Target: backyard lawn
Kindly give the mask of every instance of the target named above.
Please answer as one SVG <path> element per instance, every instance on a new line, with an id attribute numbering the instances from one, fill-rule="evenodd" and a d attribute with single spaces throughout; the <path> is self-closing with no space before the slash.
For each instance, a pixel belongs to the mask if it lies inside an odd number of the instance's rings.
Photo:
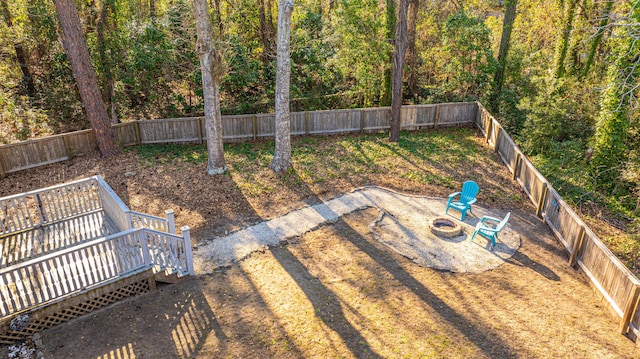
<path id="1" fill-rule="evenodd" d="M 9 176 L 0 182 L 0 195 L 5 196 L 97 174 L 102 175 L 131 209 L 161 216 L 166 208 L 175 210 L 176 226 L 191 225 L 194 246 L 299 208 L 331 199 L 361 186 L 377 185 L 403 193 L 445 197 L 470 178 L 481 186 L 477 205 L 498 212 L 512 211 L 510 225 L 519 230 L 521 246 L 514 255 L 496 269 L 476 274 L 443 272 L 419 266 L 378 242 L 369 227 L 379 214 L 375 209 L 360 210 L 289 241 L 285 245 L 258 252 L 235 264 L 171 285 L 161 285 L 156 292 L 135 297 L 43 332 L 38 344 L 45 358 L 377 358 L 638 358 L 640 351 L 634 343 L 618 333 L 618 325 L 579 271 L 567 266 L 567 256 L 547 226 L 535 217 L 535 210 L 496 154 L 484 145 L 484 140 L 471 128 L 453 128 L 403 134 L 399 144 L 390 144 L 383 135 L 312 137 L 293 139 L 294 170 L 279 176 L 267 168 L 273 152 L 273 142 L 237 144 L 224 146 L 230 173 L 215 177 L 205 176 L 206 150 L 203 146 L 141 146 L 115 158 L 102 160 L 95 154 Z"/>

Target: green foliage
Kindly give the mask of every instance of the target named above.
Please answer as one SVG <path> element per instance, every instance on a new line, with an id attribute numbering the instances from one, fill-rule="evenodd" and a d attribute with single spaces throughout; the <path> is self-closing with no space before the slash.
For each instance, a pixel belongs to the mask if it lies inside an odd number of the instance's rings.
<path id="1" fill-rule="evenodd" d="M 594 122 L 593 117 L 593 98 L 590 98 L 591 92 L 581 92 L 574 80 L 568 79 L 542 79 L 540 85 L 540 91 L 534 98 L 524 100 L 521 104 L 521 109 L 527 113 L 527 118 L 520 133 L 523 147 L 528 154 L 547 154 L 556 143 L 568 141 L 580 141 L 584 142 L 592 135 Z"/>
<path id="2" fill-rule="evenodd" d="M 496 69 L 497 64 L 492 53 L 490 39 L 490 30 L 480 18 L 468 16 L 466 12 L 462 11 L 449 17 L 444 24 L 443 33 L 443 46 L 441 50 L 441 72 L 438 77 L 442 78 L 445 101 L 459 101 L 480 100 L 488 98 L 491 80 Z"/>

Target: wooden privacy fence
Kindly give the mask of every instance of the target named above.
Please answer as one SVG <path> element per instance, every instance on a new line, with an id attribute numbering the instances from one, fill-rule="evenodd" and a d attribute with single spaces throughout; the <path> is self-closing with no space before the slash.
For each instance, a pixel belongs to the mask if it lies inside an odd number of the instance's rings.
<path id="1" fill-rule="evenodd" d="M 620 317 L 620 332 L 626 335 L 630 330 L 636 338 L 640 336 L 640 312 L 638 308 L 640 289 L 640 281 L 601 241 L 587 226 L 518 148 L 508 134 L 483 106 L 479 104 L 475 123 L 483 132 L 490 146 L 497 152 L 536 207 L 536 214 L 546 222 L 570 255 L 569 264 L 579 266 L 589 278 L 593 285 L 607 302 L 614 313 Z"/>
<path id="2" fill-rule="evenodd" d="M 97 149 L 95 137 L 92 130 L 85 130 L 0 146 L 0 176 L 11 173 L 69 159 L 75 156 L 89 153 Z M 389 129 L 391 108 L 387 107 L 375 108 L 301 112 L 291 112 L 291 135 L 321 135 L 360 132 L 376 132 Z M 123 146 L 160 143 L 203 143 L 206 139 L 205 121 L 202 117 L 147 120 L 123 123 L 112 126 L 118 143 Z M 402 106 L 401 129 L 416 130 L 422 128 L 471 124 L 476 116 L 477 106 L 475 102 L 426 105 Z M 239 142 L 273 138 L 275 134 L 275 114 L 247 114 L 249 115 L 222 116 L 223 138 L 224 142 Z"/>

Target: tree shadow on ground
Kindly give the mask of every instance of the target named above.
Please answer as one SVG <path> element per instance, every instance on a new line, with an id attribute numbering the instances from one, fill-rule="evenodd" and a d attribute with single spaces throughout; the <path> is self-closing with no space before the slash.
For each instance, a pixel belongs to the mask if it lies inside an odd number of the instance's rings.
<path id="1" fill-rule="evenodd" d="M 339 224 L 342 229 L 341 235 L 359 250 L 367 255 L 382 269 L 388 273 L 405 287 L 410 289 L 423 302 L 433 309 L 442 319 L 462 334 L 489 357 L 511 358 L 517 356 L 513 348 L 496 335 L 492 335 L 486 328 L 479 327 L 463 315 L 459 313 L 406 271 L 401 264 L 388 252 L 379 248 L 370 242 L 340 218 L 335 224 Z M 316 309 L 323 307 L 319 299 L 323 298 L 314 292 L 310 287 L 310 282 L 322 294 L 329 299 L 328 303 L 333 308 L 333 312 L 341 319 L 342 326 L 337 326 L 330 321 L 327 324 L 339 333 L 354 354 L 367 348 L 366 340 L 361 339 L 362 335 L 350 324 L 345 319 L 337 296 L 315 279 L 297 259 L 286 250 L 278 254 L 274 254 L 281 264 L 292 276 L 307 295 Z M 291 171 L 288 175 L 295 175 L 295 171 Z M 358 339 L 358 343 L 350 342 L 354 339 Z"/>
<path id="2" fill-rule="evenodd" d="M 162 358 L 177 358 L 192 357 L 211 334 L 221 343 L 226 343 L 227 338 L 206 299 L 197 280 L 188 278 L 184 283 L 172 285 L 162 285 L 154 292 L 129 298 L 102 309 L 49 329 L 42 333 L 43 351 L 44 357 L 51 358 L 68 357 L 70 353 L 74 356 L 84 358 L 134 358 L 139 357 Z"/>

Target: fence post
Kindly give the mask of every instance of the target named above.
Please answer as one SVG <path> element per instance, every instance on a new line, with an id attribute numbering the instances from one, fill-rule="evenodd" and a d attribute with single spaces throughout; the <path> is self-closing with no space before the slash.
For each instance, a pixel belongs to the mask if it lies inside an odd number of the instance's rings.
<path id="1" fill-rule="evenodd" d="M 308 111 L 305 111 L 305 135 L 309 135 L 309 115 Z"/>
<path id="2" fill-rule="evenodd" d="M 520 152 L 517 152 L 516 157 L 516 159 L 513 170 L 513 175 L 512 179 L 515 180 L 516 180 L 519 174 L 520 163 L 522 162 L 522 156 Z"/>
<path id="3" fill-rule="evenodd" d="M 73 154 L 72 152 L 71 145 L 69 142 L 69 141 L 66 134 L 64 135 L 62 135 L 63 143 L 64 141 L 65 152 L 67 156 L 67 159 L 71 159 Z"/>
<path id="4" fill-rule="evenodd" d="M 439 123 L 440 117 L 440 105 L 438 104 L 436 104 L 436 106 L 434 118 L 434 128 L 437 128 Z"/>
<path id="5" fill-rule="evenodd" d="M 170 209 L 169 210 L 165 210 L 165 215 L 167 219 L 167 231 L 172 234 L 176 234 L 175 224 L 174 211 Z"/>
<path id="6" fill-rule="evenodd" d="M 490 137 L 490 135 L 492 130 L 493 124 L 492 118 L 490 117 L 489 116 L 485 130 L 485 135 L 486 143 L 489 143 L 491 135 Z"/>
<path id="7" fill-rule="evenodd" d="M 141 136 L 140 125 L 138 120 L 137 119 L 134 123 L 134 130 L 136 143 L 137 145 L 141 145 L 142 144 L 141 140 Z"/>
<path id="8" fill-rule="evenodd" d="M 541 214 L 544 204 L 548 190 L 548 186 L 547 182 L 543 182 L 542 186 L 542 191 L 536 207 L 536 216 L 540 218 L 542 218 Z"/>
<path id="9" fill-rule="evenodd" d="M 0 158 L 0 177 L 4 177 L 6 174 L 6 173 L 3 166 L 2 161 L 2 159 Z M 4 157 L 4 155 L 0 155 L 0 157 L 3 157 Z M 0 152 L 1 154 L 1 150 Z"/>
<path id="10" fill-rule="evenodd" d="M 640 287 L 637 285 L 635 285 L 626 304 L 622 319 L 621 320 L 620 331 L 623 335 L 627 334 L 630 328 L 630 324 L 638 307 L 639 298 L 640 294 Z"/>
<path id="11" fill-rule="evenodd" d="M 195 275 L 194 265 L 193 264 L 192 251 L 190 235 L 190 226 L 182 226 L 181 229 L 182 235 L 184 242 L 185 257 L 186 263 L 187 268 L 189 275 Z"/>
<path id="12" fill-rule="evenodd" d="M 364 109 L 361 109 L 360 112 L 360 133 L 364 133 L 365 123 L 365 113 Z"/>
<path id="13" fill-rule="evenodd" d="M 586 232 L 583 226 L 580 226 L 580 231 L 578 235 L 578 240 L 574 246 L 569 261 L 569 266 L 574 267 L 577 262 L 577 256 L 583 245 L 586 234 Z"/>
<path id="14" fill-rule="evenodd" d="M 254 113 L 252 116 L 252 124 L 253 136 L 253 140 L 256 141 L 257 139 L 258 130 L 257 129 L 257 117 Z"/>
<path id="15" fill-rule="evenodd" d="M 203 144 L 204 142 L 204 135 L 202 129 L 202 118 L 200 117 L 196 117 L 197 128 L 199 140 L 199 144 Z"/>

